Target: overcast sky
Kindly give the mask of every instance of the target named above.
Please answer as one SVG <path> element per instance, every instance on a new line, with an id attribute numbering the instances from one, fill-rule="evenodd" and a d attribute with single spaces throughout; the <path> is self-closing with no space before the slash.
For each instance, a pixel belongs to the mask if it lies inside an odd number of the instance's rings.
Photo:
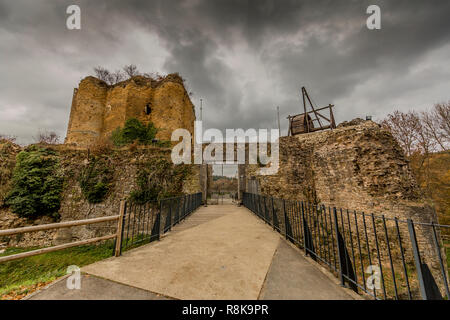
<path id="1" fill-rule="evenodd" d="M 368 115 L 380 119 L 394 110 L 423 110 L 438 102 L 450 100 L 450 1 L 401 0 L 383 1 L 319 1 L 210 0 L 162 1 L 88 1 L 0 0 L 0 133 L 18 136 L 19 143 L 30 143 L 39 130 L 55 130 L 64 138 L 68 121 L 73 88 L 98 65 L 114 70 L 132 62 L 143 72 L 165 73 L 178 72 L 187 80 L 188 90 L 193 92 L 192 101 L 198 108 L 200 97 L 204 102 L 204 128 L 276 128 L 276 105 L 280 106 L 283 134 L 287 127 L 286 115 L 301 112 L 300 88 L 304 85 L 318 105 L 336 104 L 335 115 L 338 122 Z M 379 4 L 382 15 L 382 30 L 368 30 L 366 26 L 366 10 L 369 4 Z M 81 9 L 81 30 L 67 30 L 66 25 L 66 7 L 77 3 Z"/>

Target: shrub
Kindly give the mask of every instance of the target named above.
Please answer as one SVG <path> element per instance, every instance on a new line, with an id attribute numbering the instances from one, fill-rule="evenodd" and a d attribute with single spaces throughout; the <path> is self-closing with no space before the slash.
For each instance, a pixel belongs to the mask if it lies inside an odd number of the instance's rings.
<path id="1" fill-rule="evenodd" d="M 126 121 L 124 128 L 119 127 L 114 130 L 111 137 L 113 142 L 117 146 L 121 146 L 132 143 L 135 141 L 137 141 L 142 144 L 150 144 L 155 137 L 157 130 L 151 122 L 146 126 L 137 119 L 133 118 Z"/>
<path id="2" fill-rule="evenodd" d="M 103 202 L 110 190 L 112 186 L 113 172 L 109 164 L 105 159 L 99 158 L 94 158 L 82 171 L 80 175 L 79 181 L 82 192 L 87 201 L 91 203 L 98 203 Z"/>
<path id="3" fill-rule="evenodd" d="M 58 212 L 61 200 L 61 194 L 63 186 L 63 179 L 59 171 L 58 159 L 54 150 L 32 146 L 17 154 L 16 163 L 12 178 L 12 188 L 5 200 L 5 204 L 11 207 L 13 211 L 21 217 L 32 218 L 45 215 L 55 217 L 59 217 Z"/>

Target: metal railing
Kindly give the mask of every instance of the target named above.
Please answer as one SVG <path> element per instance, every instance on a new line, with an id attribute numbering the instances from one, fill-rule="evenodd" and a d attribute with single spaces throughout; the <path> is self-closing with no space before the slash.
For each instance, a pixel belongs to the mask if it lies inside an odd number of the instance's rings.
<path id="1" fill-rule="evenodd" d="M 159 240 L 161 235 L 171 230 L 173 226 L 179 223 L 192 213 L 202 204 L 202 193 L 197 193 L 182 196 L 163 199 L 159 201 L 149 202 L 143 205 L 126 202 L 123 205 L 123 212 L 121 212 L 122 225 L 120 227 L 121 236 L 117 245 L 116 257 L 123 251 L 155 240 Z"/>
<path id="2" fill-rule="evenodd" d="M 448 269 L 445 248 L 441 239 L 449 236 L 450 226 L 433 223 L 414 222 L 410 219 L 405 220 L 378 215 L 361 213 L 323 205 L 312 204 L 307 202 L 280 199 L 257 194 L 243 193 L 243 205 L 304 251 L 304 253 L 325 266 L 339 278 L 341 285 L 349 287 L 355 291 L 366 294 L 375 299 L 436 299 L 449 298 Z"/>

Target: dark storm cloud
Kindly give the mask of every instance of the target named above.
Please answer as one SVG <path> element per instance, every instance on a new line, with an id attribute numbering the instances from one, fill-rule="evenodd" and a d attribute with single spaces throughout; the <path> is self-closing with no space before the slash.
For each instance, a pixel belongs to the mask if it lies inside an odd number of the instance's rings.
<path id="1" fill-rule="evenodd" d="M 179 72 L 187 81 L 188 90 L 195 92 L 192 101 L 198 106 L 200 97 L 204 100 L 204 118 L 206 127 L 230 128 L 276 127 L 276 105 L 280 106 L 282 117 L 301 111 L 299 92 L 302 85 L 306 86 L 318 104 L 335 103 L 338 121 L 371 114 L 380 117 L 396 108 L 424 108 L 440 101 L 449 99 L 450 69 L 448 62 L 450 55 L 450 3 L 446 1 L 353 1 L 231 0 L 131 1 L 103 1 L 0 1 L 0 127 L 0 132 L 19 135 L 26 142 L 38 128 L 57 129 L 63 136 L 67 123 L 72 91 L 82 77 L 91 72 L 93 66 L 102 65 L 114 70 L 127 63 L 136 63 L 143 72 Z M 70 31 L 65 28 L 65 10 L 69 4 L 79 4 L 82 11 L 82 31 Z M 366 7 L 377 3 L 382 9 L 382 29 L 374 31 L 366 29 Z"/>

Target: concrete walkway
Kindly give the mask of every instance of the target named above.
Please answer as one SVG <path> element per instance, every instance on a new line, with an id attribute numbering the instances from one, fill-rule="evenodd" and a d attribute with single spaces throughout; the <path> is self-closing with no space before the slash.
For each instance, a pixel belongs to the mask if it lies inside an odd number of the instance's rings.
<path id="1" fill-rule="evenodd" d="M 128 297 L 134 299 L 158 299 L 162 297 L 178 299 L 352 299 L 352 295 L 339 286 L 302 255 L 300 251 L 288 244 L 275 232 L 245 208 L 232 205 L 200 207 L 193 215 L 177 226 L 166 236 L 159 241 L 126 252 L 120 257 L 107 259 L 82 268 L 89 278 L 82 278 L 82 290 L 67 290 L 64 285 L 54 285 L 34 295 L 31 299 L 112 299 L 114 295 L 121 299 Z M 123 291 L 119 286 L 127 287 Z M 70 295 L 63 291 L 71 291 Z"/>

